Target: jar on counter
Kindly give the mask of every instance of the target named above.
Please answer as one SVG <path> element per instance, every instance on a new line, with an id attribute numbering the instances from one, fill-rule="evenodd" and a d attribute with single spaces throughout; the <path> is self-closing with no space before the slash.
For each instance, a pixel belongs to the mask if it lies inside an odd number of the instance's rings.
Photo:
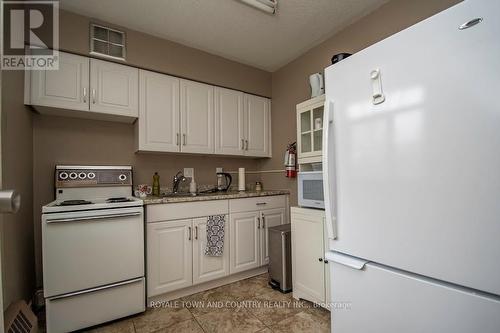
<path id="1" fill-rule="evenodd" d="M 260 182 L 256 182 L 255 185 L 255 191 L 262 191 L 262 183 Z"/>

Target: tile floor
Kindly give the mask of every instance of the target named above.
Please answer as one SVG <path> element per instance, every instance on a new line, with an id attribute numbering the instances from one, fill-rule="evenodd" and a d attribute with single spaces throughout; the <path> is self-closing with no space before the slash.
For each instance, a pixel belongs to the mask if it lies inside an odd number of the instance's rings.
<path id="1" fill-rule="evenodd" d="M 95 328 L 89 332 L 102 333 L 151 333 L 220 332 L 285 332 L 289 333 L 302 332 L 330 332 L 330 313 L 326 310 L 314 306 L 309 302 L 293 300 L 292 293 L 283 294 L 270 288 L 267 283 L 267 274 L 258 276 L 189 296 L 163 304 L 155 304 L 155 308 L 150 308 L 143 314 L 135 316 L 107 325 Z"/>

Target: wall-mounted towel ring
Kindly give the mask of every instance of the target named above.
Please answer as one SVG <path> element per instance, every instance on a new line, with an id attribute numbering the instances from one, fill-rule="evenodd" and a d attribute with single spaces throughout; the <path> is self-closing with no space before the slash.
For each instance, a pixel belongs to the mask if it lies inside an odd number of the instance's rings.
<path id="1" fill-rule="evenodd" d="M 380 70 L 378 69 L 373 69 L 370 74 L 372 85 L 373 94 L 372 95 L 372 103 L 375 105 L 381 104 L 385 101 L 385 97 L 382 90 L 382 86 L 381 79 Z"/>

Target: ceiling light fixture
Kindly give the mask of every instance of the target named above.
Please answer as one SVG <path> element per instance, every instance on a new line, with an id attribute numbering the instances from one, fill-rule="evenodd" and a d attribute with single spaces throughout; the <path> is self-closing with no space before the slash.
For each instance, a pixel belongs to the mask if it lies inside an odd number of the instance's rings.
<path id="1" fill-rule="evenodd" d="M 276 13 L 277 5 L 277 0 L 238 0 L 244 3 L 257 9 L 261 10 L 270 14 L 274 14 Z"/>

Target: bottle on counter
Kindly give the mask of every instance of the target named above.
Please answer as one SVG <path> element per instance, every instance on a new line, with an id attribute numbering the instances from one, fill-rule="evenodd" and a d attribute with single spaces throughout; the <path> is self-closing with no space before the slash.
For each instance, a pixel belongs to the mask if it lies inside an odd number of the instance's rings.
<path id="1" fill-rule="evenodd" d="M 160 177 L 158 173 L 159 172 L 155 172 L 155 173 L 153 176 L 153 185 L 152 192 L 153 196 L 159 196 L 160 194 Z"/>
<path id="2" fill-rule="evenodd" d="M 262 183 L 257 181 L 255 184 L 255 191 L 262 191 Z"/>

